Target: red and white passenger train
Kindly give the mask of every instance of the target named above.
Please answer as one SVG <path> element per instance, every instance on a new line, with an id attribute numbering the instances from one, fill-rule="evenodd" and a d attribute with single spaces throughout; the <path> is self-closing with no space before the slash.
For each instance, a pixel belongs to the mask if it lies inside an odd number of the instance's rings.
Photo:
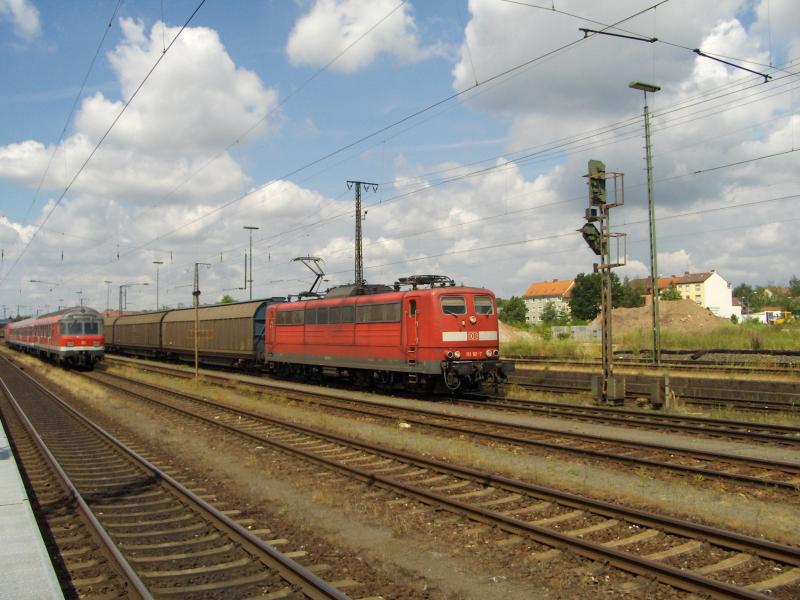
<path id="1" fill-rule="evenodd" d="M 5 327 L 5 338 L 8 346 L 49 359 L 61 365 L 91 369 L 97 361 L 101 360 L 105 352 L 102 317 L 97 311 L 86 307 L 73 307 L 32 318 L 10 323 Z"/>
<path id="2" fill-rule="evenodd" d="M 401 284 L 413 287 L 405 292 L 385 286 L 372 290 L 347 286 L 332 289 L 323 299 L 273 304 L 267 306 L 265 354 L 267 370 L 283 376 L 308 377 L 329 375 L 348 378 L 359 384 L 433 391 L 477 389 L 482 382 L 496 383 L 504 381 L 513 364 L 499 361 L 498 325 L 495 296 L 489 289 L 455 286 L 449 278 L 436 276 L 418 276 L 399 280 Z M 431 285 L 429 289 L 418 289 L 425 284 Z"/>

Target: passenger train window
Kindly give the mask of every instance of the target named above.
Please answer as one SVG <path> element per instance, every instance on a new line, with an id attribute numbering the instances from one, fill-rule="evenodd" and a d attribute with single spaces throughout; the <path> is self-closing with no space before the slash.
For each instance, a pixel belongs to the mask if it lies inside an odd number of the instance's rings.
<path id="1" fill-rule="evenodd" d="M 493 304 L 492 300 L 490 296 L 475 296 L 473 300 L 474 304 L 475 312 L 478 314 L 489 315 L 493 314 Z"/>
<path id="2" fill-rule="evenodd" d="M 446 314 L 457 315 L 462 315 L 466 314 L 466 304 L 464 296 L 443 296 L 441 299 L 442 312 Z"/>
<path id="3" fill-rule="evenodd" d="M 99 334 L 99 323 L 95 322 L 84 322 L 84 333 L 89 334 L 95 335 Z"/>

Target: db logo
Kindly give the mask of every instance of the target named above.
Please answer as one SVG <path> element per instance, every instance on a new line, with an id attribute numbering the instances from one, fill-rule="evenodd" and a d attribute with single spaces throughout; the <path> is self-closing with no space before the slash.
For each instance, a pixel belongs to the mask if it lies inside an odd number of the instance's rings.
<path id="1" fill-rule="evenodd" d="M 479 339 L 479 333 L 477 332 L 467 332 L 467 339 L 470 341 L 478 341 Z"/>

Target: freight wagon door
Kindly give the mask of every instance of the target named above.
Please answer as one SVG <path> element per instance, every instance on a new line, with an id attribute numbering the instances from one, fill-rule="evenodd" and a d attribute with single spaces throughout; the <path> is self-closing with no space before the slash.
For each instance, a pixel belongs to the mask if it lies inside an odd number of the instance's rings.
<path id="1" fill-rule="evenodd" d="M 415 296 L 406 296 L 404 299 L 404 308 L 403 312 L 404 318 L 404 330 L 406 354 L 406 362 L 407 366 L 416 366 L 419 340 L 418 309 L 418 298 Z"/>

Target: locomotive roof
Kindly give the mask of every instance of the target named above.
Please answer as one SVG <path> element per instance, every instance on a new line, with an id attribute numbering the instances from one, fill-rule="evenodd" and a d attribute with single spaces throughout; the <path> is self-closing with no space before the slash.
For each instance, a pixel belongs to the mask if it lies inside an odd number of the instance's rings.
<path id="1" fill-rule="evenodd" d="M 455 286 L 424 288 L 419 288 L 415 290 L 395 290 L 386 286 L 387 290 L 370 294 L 337 295 L 311 299 L 299 299 L 298 301 L 281 303 L 277 306 L 282 310 L 290 310 L 292 306 L 301 303 L 310 307 L 317 305 L 336 306 L 340 304 L 348 304 L 352 303 L 363 304 L 400 301 L 407 294 L 437 295 L 470 293 L 493 294 L 490 289 L 477 287 Z M 326 302 L 332 300 L 340 302 L 327 304 Z M 388 299 L 381 297 L 390 297 Z"/>

